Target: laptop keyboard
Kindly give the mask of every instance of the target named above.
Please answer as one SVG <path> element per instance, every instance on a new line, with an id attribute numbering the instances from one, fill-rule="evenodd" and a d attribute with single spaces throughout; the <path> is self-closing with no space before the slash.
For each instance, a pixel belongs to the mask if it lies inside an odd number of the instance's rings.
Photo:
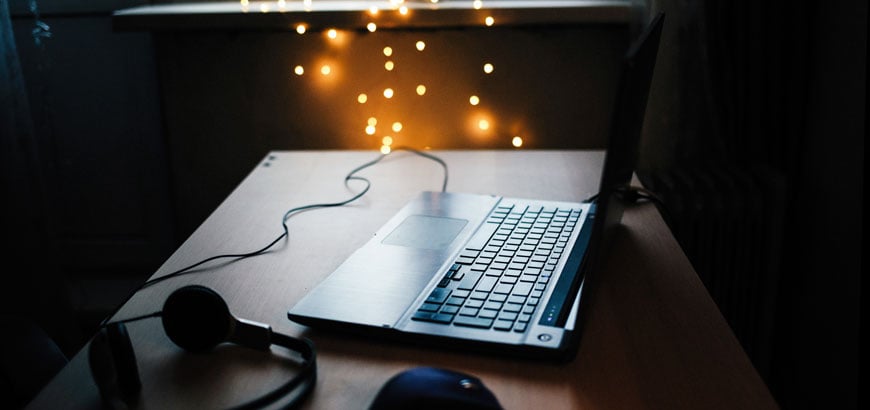
<path id="1" fill-rule="evenodd" d="M 412 320 L 509 332 L 524 332 L 541 301 L 542 296 L 548 287 L 571 234 L 576 227 L 581 211 L 577 208 L 560 209 L 533 205 L 501 203 L 491 214 L 471 239 L 435 288 L 412 316 Z"/>

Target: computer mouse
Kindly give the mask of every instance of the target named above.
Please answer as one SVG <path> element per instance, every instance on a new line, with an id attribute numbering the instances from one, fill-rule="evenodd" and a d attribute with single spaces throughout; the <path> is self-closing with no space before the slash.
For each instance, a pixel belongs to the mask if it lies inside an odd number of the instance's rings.
<path id="1" fill-rule="evenodd" d="M 503 409 L 494 394 L 486 387 L 480 379 L 471 375 L 447 369 L 432 367 L 416 367 L 401 372 L 389 379 L 380 390 L 371 405 L 369 410 L 410 409 L 461 409 L 466 410 L 489 409 Z"/>

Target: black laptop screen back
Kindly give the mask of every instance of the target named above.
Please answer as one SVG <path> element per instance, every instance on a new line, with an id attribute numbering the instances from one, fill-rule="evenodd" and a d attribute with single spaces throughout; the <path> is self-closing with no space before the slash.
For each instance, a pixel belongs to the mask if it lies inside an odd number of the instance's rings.
<path id="1" fill-rule="evenodd" d="M 646 108 L 648 95 L 653 75 L 664 17 L 664 13 L 659 13 L 652 21 L 647 28 L 629 48 L 622 63 L 622 71 L 611 124 L 610 133 L 600 185 L 596 219 L 596 227 L 599 232 L 594 237 L 602 239 L 600 230 L 604 230 L 604 243 L 608 242 L 612 227 L 620 223 L 624 208 L 623 204 L 619 197 L 630 184 L 638 158 L 640 139 Z"/>

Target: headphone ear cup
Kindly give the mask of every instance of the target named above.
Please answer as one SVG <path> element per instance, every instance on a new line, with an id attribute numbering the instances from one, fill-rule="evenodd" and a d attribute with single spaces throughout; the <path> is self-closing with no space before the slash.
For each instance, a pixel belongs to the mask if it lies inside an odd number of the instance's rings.
<path id="1" fill-rule="evenodd" d="M 197 285 L 187 285 L 176 290 L 166 299 L 162 312 L 162 319 L 164 330 L 169 338 L 177 345 L 190 352 L 204 352 L 227 340 L 233 331 L 235 320 L 230 313 L 227 304 L 216 292 L 209 288 Z"/>
<path id="2" fill-rule="evenodd" d="M 109 344 L 113 356 L 118 378 L 119 388 L 123 397 L 130 399 L 135 398 L 141 390 L 141 381 L 139 376 L 137 360 L 126 327 L 123 323 L 113 323 L 106 327 Z"/>
<path id="3" fill-rule="evenodd" d="M 136 359 L 129 336 L 123 323 L 112 323 L 99 330 L 91 342 L 89 348 L 89 364 L 94 379 L 105 403 L 117 408 L 117 402 L 131 403 L 137 396 L 141 388 Z"/>

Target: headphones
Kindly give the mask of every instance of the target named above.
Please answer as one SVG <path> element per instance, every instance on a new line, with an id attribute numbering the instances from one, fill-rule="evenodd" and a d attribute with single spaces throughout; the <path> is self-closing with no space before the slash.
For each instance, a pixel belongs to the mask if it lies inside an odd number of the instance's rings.
<path id="1" fill-rule="evenodd" d="M 166 300 L 161 312 L 124 321 L 110 323 L 101 327 L 91 342 L 89 348 L 89 365 L 105 406 L 114 409 L 125 408 L 134 403 L 138 396 L 141 386 L 135 354 L 124 323 L 151 317 L 161 316 L 165 333 L 175 344 L 187 351 L 197 353 L 205 352 L 222 343 L 229 342 L 267 352 L 273 344 L 299 353 L 303 361 L 299 374 L 272 391 L 237 407 L 241 409 L 258 408 L 274 402 L 296 390 L 300 390 L 289 406 L 297 406 L 312 392 L 316 382 L 316 355 L 312 342 L 304 338 L 300 339 L 273 332 L 268 325 L 237 318 L 231 314 L 225 301 L 212 289 L 198 285 L 188 285 L 175 290 Z"/>

